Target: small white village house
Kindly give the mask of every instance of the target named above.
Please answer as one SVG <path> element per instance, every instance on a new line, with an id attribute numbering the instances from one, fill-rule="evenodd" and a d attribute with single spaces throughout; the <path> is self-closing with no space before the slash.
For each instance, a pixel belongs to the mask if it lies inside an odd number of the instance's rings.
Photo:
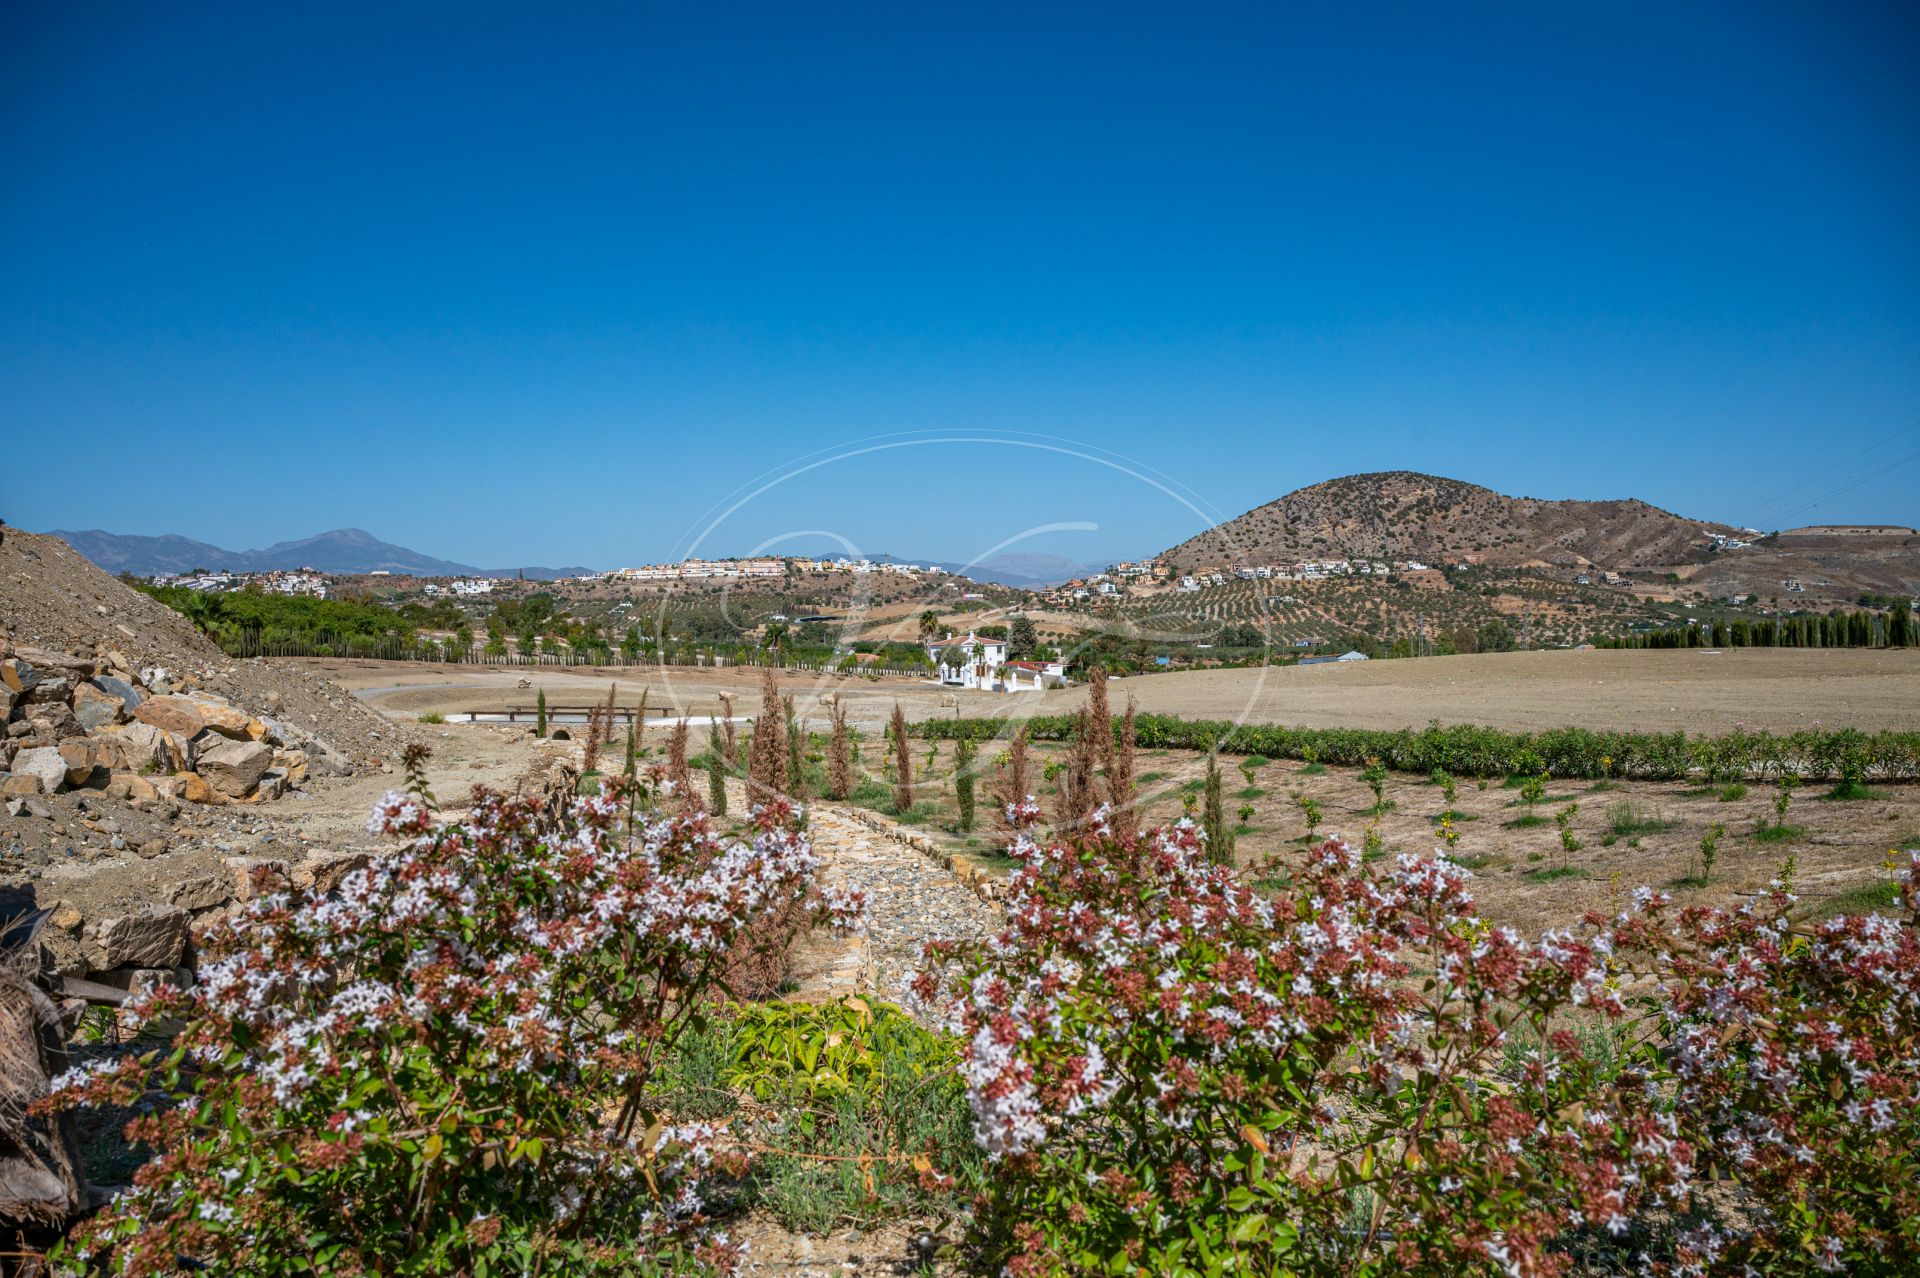
<path id="1" fill-rule="evenodd" d="M 927 644 L 927 652 L 942 685 L 997 691 L 1038 691 L 1064 678 L 1064 666 L 1062 662 L 1008 661 L 1008 645 L 1004 639 L 982 638 L 970 632 L 967 636 L 934 641 Z"/>

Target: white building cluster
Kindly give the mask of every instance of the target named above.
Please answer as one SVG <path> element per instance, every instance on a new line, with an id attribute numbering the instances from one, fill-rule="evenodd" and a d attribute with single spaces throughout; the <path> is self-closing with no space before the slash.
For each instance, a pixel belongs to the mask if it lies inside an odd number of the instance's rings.
<path id="1" fill-rule="evenodd" d="M 326 577 L 311 569 L 279 570 L 266 573 L 235 573 L 221 572 L 186 574 L 159 574 L 150 579 L 157 585 L 176 586 L 204 592 L 230 592 L 256 587 L 266 592 L 293 596 L 328 597 Z"/>
<path id="2" fill-rule="evenodd" d="M 773 557 L 751 557 L 734 559 L 688 559 L 671 563 L 659 563 L 615 570 L 605 575 L 607 579 L 635 581 L 668 581 L 717 578 L 767 578 L 784 576 L 788 571 L 825 573 L 836 572 L 887 572 L 912 577 L 931 570 L 913 564 L 877 563 L 864 559 L 855 560 L 845 557 L 824 559 Z"/>

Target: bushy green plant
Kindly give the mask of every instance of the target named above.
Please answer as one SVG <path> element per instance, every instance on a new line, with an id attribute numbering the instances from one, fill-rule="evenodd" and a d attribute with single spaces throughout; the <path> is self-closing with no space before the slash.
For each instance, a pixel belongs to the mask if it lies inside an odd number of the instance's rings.
<path id="1" fill-rule="evenodd" d="M 1323 819 L 1322 809 L 1318 801 L 1307 795 L 1300 794 L 1295 796 L 1296 805 L 1300 810 L 1306 823 L 1307 831 L 1306 837 L 1310 841 L 1314 838 L 1317 827 Z"/>
<path id="2" fill-rule="evenodd" d="M 1684 733 L 1607 732 L 1576 728 L 1517 733 L 1470 724 L 1430 725 L 1423 729 L 1382 730 L 1254 725 L 1143 714 L 1136 719 L 1137 740 L 1143 749 L 1219 750 L 1304 760 L 1303 776 L 1317 773 L 1325 763 L 1360 767 L 1368 757 L 1378 757 L 1390 770 L 1426 776 L 1438 767 L 1465 777 L 1525 776 L 1545 771 L 1557 778 L 1674 780 L 1700 773 L 1731 778 L 1775 777 L 1791 770 L 1808 779 L 1838 778 L 1844 754 L 1855 751 L 1868 781 L 1920 780 L 1920 732 L 1809 729 L 1786 734 L 1740 731 L 1712 737 L 1691 737 Z M 1007 731 L 1003 718 L 930 719 L 914 727 L 919 735 L 992 739 Z M 1072 716 L 1037 716 L 1026 724 L 1033 740 L 1071 740 Z"/>
<path id="3" fill-rule="evenodd" d="M 1575 1247 L 1606 1273 L 1658 1256 L 1689 1275 L 1899 1273 L 1920 1245 L 1920 1112 L 1907 1102 L 1920 1068 L 1920 853 L 1900 883 L 1903 917 L 1847 917 L 1812 928 L 1791 924 L 1789 878 L 1743 909 L 1684 908 L 1643 888 L 1615 913 L 1531 941 L 1476 917 L 1458 865 L 1411 858 L 1371 873 L 1335 841 L 1290 874 L 1271 862 L 1256 882 L 1287 891 L 1277 900 L 1208 858 L 1197 832 L 1185 824 L 1125 845 L 1098 833 L 1045 847 L 1019 834 L 1006 929 L 989 944 L 936 944 L 914 995 L 962 1028 L 961 1071 L 991 1169 L 979 1225 L 986 1264 L 1009 1275 L 1297 1275 L 1318 1278 L 1566 1273 Z M 1736 1180 L 1742 1211 L 1731 1223 L 1717 1217 L 1707 1183 Z M 1014 811 L 1024 830 L 1040 815 L 1031 805 Z M 1565 867 L 1535 872 L 1543 880 L 1583 874 Z M 1645 1002 L 1631 1015 L 1622 988 Z"/>
<path id="4" fill-rule="evenodd" d="M 129 1272 L 173 1272 L 183 1267 L 234 1275 L 688 1273 L 730 1268 L 737 1252 L 687 1211 L 708 1168 L 742 1169 L 744 1152 L 710 1126 L 669 1122 L 649 1098 L 662 1057 L 702 1016 L 716 982 L 735 963 L 782 951 L 811 920 L 856 921 L 861 898 L 813 888 L 816 861 L 784 804 L 762 808 L 751 843 L 722 839 L 699 821 L 648 816 L 658 776 L 630 785 L 622 780 L 556 814 L 527 799 L 482 794 L 459 824 L 438 824 L 422 782 L 379 801 L 371 829 L 402 840 L 395 852 L 348 876 L 331 899 L 294 890 L 253 900 L 203 939 L 201 982 L 190 990 L 159 987 L 129 1005 L 137 1025 L 181 1025 L 169 1048 L 122 1057 L 101 1072 L 67 1077 L 45 1107 L 171 1097 L 129 1125 L 129 1135 L 159 1151 L 132 1189 L 76 1228 L 62 1254 Z"/>
<path id="5" fill-rule="evenodd" d="M 958 1195 L 979 1191 L 982 1160 L 974 1141 L 953 1038 L 920 1025 L 891 1004 L 849 997 L 825 1003 L 781 1002 L 731 1007 L 714 1019 L 725 1035 L 720 1084 L 761 1101 L 760 1116 L 743 1125 L 746 1134 L 764 1149 L 748 1183 L 750 1198 L 764 1203 L 789 1227 L 818 1233 L 845 1223 L 866 1224 L 912 1211 L 951 1210 Z"/>

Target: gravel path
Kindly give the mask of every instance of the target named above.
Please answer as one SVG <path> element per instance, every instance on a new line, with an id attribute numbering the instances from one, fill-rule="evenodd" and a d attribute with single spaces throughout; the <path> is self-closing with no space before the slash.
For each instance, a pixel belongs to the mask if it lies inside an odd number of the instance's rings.
<path id="1" fill-rule="evenodd" d="M 898 1004 L 905 1000 L 905 985 L 918 967 L 922 944 L 935 939 L 983 939 L 1001 928 L 999 909 L 978 897 L 949 871 L 924 854 L 863 825 L 824 801 L 807 804 L 809 830 L 815 852 L 824 861 L 823 884 L 864 889 L 870 902 L 864 934 L 844 939 L 816 933 L 800 946 L 794 960 L 794 978 L 799 986 L 796 997 L 815 1000 L 867 993 Z"/>

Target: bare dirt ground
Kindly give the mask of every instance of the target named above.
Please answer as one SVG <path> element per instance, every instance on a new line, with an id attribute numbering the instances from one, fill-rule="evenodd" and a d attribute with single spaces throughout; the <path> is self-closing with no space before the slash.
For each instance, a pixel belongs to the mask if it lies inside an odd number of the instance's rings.
<path id="1" fill-rule="evenodd" d="M 1529 815 L 1519 791 L 1493 778 L 1483 790 L 1472 778 L 1458 778 L 1454 810 L 1460 839 L 1452 854 L 1476 873 L 1475 895 L 1488 918 L 1527 931 L 1576 923 L 1586 910 L 1607 910 L 1640 884 L 1672 892 L 1688 903 L 1730 904 L 1766 886 L 1790 855 L 1795 859 L 1797 891 L 1810 913 L 1855 912 L 1890 902 L 1872 896 L 1894 878 L 1885 865 L 1890 849 L 1920 848 L 1920 785 L 1875 785 L 1868 799 L 1834 800 L 1827 784 L 1800 787 L 1792 797 L 1785 836 L 1760 833 L 1775 824 L 1773 785 L 1753 781 L 1739 793 L 1683 782 L 1554 782 Z M 1271 852 L 1298 865 L 1308 827 L 1297 797 L 1312 798 L 1322 809 L 1317 838 L 1340 837 L 1361 850 L 1372 826 L 1385 856 L 1442 850 L 1436 822 L 1446 807 L 1441 790 L 1424 779 L 1393 773 L 1385 783 L 1386 812 L 1373 813 L 1374 795 L 1355 768 L 1309 769 L 1299 761 L 1221 757 L 1225 809 L 1237 821 L 1236 862 L 1254 868 Z M 985 800 L 972 835 L 957 834 L 951 744 L 915 745 L 915 829 L 934 834 L 957 860 L 1004 873 L 1010 864 L 994 854 L 1003 837 Z M 1143 829 L 1180 819 L 1185 799 L 1199 800 L 1206 755 L 1186 750 L 1147 750 L 1136 761 Z M 1059 743 L 1035 743 L 1035 776 L 1043 811 L 1051 811 L 1056 789 L 1042 769 L 1066 753 Z M 1723 827 L 1712 875 L 1698 883 L 1700 840 L 1717 824 Z M 1578 805 L 1568 824 L 1578 848 L 1564 849 L 1554 817 L 1570 805 Z M 989 746 L 981 759 L 990 775 L 1001 748 Z"/>
<path id="2" fill-rule="evenodd" d="M 1196 671 L 1114 679 L 1116 700 L 1132 694 L 1140 710 L 1196 718 L 1385 729 L 1464 721 L 1523 731 L 1575 725 L 1601 729 L 1719 733 L 1742 727 L 1787 731 L 1809 726 L 1897 729 L 1920 726 L 1920 650 L 1601 650 L 1490 654 L 1298 667 Z M 483 667 L 318 659 L 303 663 L 348 688 L 368 704 L 398 718 L 515 706 L 530 710 L 540 689 L 554 706 L 603 700 L 609 682 L 617 683 L 620 705 L 633 706 L 645 688 L 653 710 L 702 718 L 720 713 L 719 692 L 733 693 L 736 713 L 756 713 L 760 672 L 756 669 Z M 929 680 L 778 673 L 780 690 L 795 695 L 803 716 L 824 721 L 823 693 L 845 697 L 855 723 L 878 726 L 898 699 L 913 721 L 944 714 L 1013 715 L 1066 712 L 1085 700 L 1080 687 L 1041 694 L 999 694 L 941 688 Z"/>
<path id="3" fill-rule="evenodd" d="M 366 705 L 401 720 L 417 720 L 421 713 L 434 712 L 450 716 L 469 711 L 532 710 L 541 691 L 551 707 L 582 707 L 605 700 L 610 683 L 615 686 L 618 706 L 632 709 L 646 692 L 649 721 L 665 716 L 690 716 L 697 722 L 724 714 L 719 694 L 731 694 L 735 715 L 757 715 L 762 674 L 759 668 L 698 669 L 682 667 L 504 667 L 311 658 L 303 662 L 349 689 Z M 895 677 L 867 678 L 778 670 L 775 680 L 782 694 L 795 696 L 797 711 L 816 728 L 824 727 L 828 711 L 820 696 L 835 694 L 847 703 L 851 722 L 876 729 L 887 719 L 897 698 L 911 720 L 942 713 L 942 701 L 954 697 L 969 716 L 1004 712 L 1015 704 L 1038 705 L 1006 695 L 942 688 L 930 680 Z"/>
<path id="4" fill-rule="evenodd" d="M 1784 731 L 1815 725 L 1876 730 L 1920 727 L 1920 650 L 1570 650 L 1440 657 L 1279 668 L 1199 671 L 1115 679 L 1115 698 L 1133 695 L 1140 710 L 1206 719 L 1382 729 L 1469 722 L 1515 730 L 1578 726 L 1599 729 L 1725 733 L 1739 726 Z M 1049 712 L 1074 708 L 1085 697 L 1082 690 L 1043 694 Z"/>

